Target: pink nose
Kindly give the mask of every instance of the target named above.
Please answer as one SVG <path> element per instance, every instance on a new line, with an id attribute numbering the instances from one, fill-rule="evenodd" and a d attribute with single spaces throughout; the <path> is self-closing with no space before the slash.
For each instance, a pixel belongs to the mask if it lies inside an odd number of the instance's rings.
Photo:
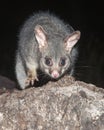
<path id="1" fill-rule="evenodd" d="M 51 74 L 52 77 L 54 78 L 58 78 L 59 76 L 59 72 L 57 70 L 53 70 Z"/>

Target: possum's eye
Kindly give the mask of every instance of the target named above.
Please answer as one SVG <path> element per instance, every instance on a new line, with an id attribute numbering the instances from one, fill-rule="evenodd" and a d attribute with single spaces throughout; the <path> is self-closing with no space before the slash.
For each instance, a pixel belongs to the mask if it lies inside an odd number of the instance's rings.
<path id="1" fill-rule="evenodd" d="M 52 59 L 49 57 L 45 57 L 45 64 L 48 66 L 52 66 L 53 64 Z"/>
<path id="2" fill-rule="evenodd" d="M 66 62 L 66 57 L 65 59 L 64 57 L 60 59 L 59 66 L 65 66 Z"/>

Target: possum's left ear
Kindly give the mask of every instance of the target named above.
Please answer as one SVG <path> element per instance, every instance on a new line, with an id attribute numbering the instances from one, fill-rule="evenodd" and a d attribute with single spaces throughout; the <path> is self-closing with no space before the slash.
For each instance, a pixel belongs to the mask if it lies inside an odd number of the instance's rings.
<path id="1" fill-rule="evenodd" d="M 47 46 L 47 42 L 46 33 L 42 26 L 40 25 L 36 25 L 35 29 L 34 30 L 35 36 L 39 46 L 40 51 L 41 50 L 45 47 Z"/>
<path id="2" fill-rule="evenodd" d="M 70 52 L 75 44 L 77 43 L 80 38 L 81 33 L 79 32 L 81 31 L 76 31 L 74 32 L 65 39 L 64 44 L 65 42 L 65 47 L 66 51 L 69 51 Z"/>

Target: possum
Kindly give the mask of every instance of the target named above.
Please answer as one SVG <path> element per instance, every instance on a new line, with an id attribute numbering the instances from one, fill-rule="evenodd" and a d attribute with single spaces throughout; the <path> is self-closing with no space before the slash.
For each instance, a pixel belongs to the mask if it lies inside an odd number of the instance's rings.
<path id="1" fill-rule="evenodd" d="M 38 71 L 36 70 L 40 70 L 46 75 L 47 75 L 53 79 L 58 79 L 62 76 L 69 70 L 70 70 L 69 75 L 73 75 L 74 70 L 74 66 L 77 55 L 77 49 L 75 48 L 75 44 L 77 43 L 80 38 L 80 31 L 74 31 L 74 30 L 71 25 L 70 25 L 66 23 L 58 17 L 48 12 L 38 12 L 40 13 L 35 13 L 26 20 L 21 29 L 19 35 L 18 45 L 16 55 L 16 61 L 15 70 L 18 83 L 21 89 L 24 89 L 30 85 L 34 85 L 35 81 L 39 81 L 38 75 Z"/>

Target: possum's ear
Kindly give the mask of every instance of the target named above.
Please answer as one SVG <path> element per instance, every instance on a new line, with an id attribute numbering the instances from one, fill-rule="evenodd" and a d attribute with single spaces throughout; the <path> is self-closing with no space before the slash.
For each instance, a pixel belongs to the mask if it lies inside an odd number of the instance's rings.
<path id="1" fill-rule="evenodd" d="M 64 44 L 65 42 L 65 47 L 66 51 L 70 52 L 75 44 L 77 43 L 80 38 L 80 31 L 76 31 L 74 32 L 69 36 L 65 39 Z"/>
<path id="2" fill-rule="evenodd" d="M 38 43 L 39 44 L 39 48 L 40 50 L 47 46 L 47 44 L 46 33 L 41 25 L 37 25 L 34 30 L 35 36 Z"/>

